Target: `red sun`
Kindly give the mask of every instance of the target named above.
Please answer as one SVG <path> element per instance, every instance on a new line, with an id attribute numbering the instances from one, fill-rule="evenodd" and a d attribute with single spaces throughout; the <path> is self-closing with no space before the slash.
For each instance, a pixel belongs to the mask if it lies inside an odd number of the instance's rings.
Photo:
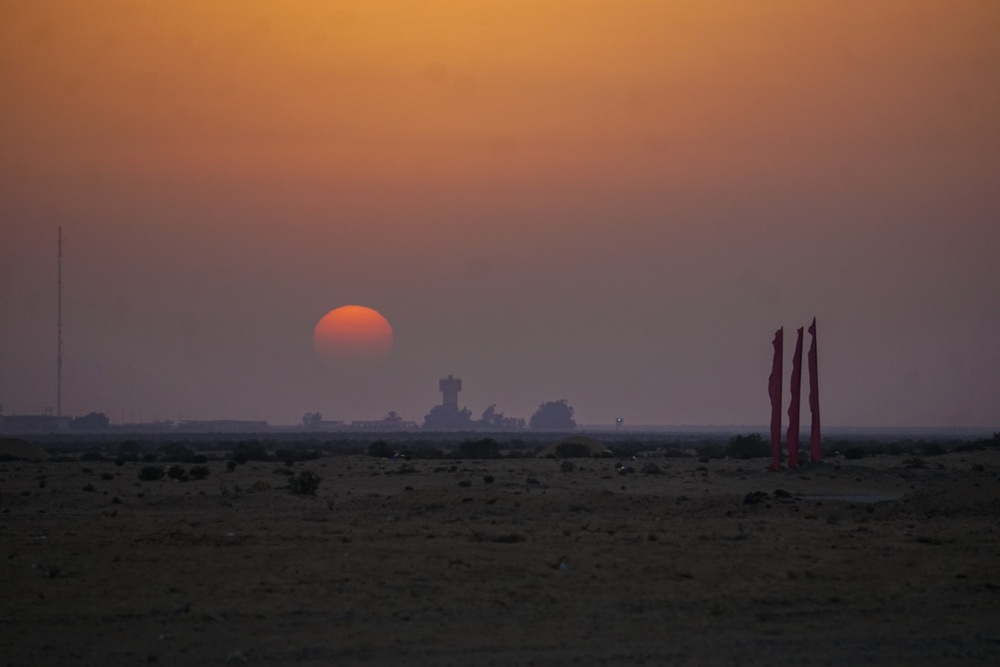
<path id="1" fill-rule="evenodd" d="M 394 340 L 393 331 L 388 321 L 377 311 L 367 307 L 355 305 L 348 305 L 334 309 L 328 313 L 316 324 L 313 335 L 314 346 L 318 354 L 324 361 L 337 366 L 367 365 L 383 361 L 388 357 L 392 349 Z"/>

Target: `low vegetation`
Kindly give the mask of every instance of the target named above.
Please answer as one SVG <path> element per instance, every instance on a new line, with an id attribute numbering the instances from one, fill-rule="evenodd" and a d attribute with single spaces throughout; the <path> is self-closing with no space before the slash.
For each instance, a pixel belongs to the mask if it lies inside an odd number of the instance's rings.
<path id="1" fill-rule="evenodd" d="M 176 464 L 169 467 L 166 473 L 169 478 L 181 481 L 188 481 L 189 478 L 187 470 L 181 466 Z"/>
<path id="2" fill-rule="evenodd" d="M 764 442 L 760 434 L 754 433 L 747 435 L 737 435 L 731 438 L 727 447 L 726 452 L 727 456 L 731 458 L 741 459 L 764 458 L 769 457 L 772 455 L 770 442 Z"/>
<path id="3" fill-rule="evenodd" d="M 300 495 L 315 495 L 321 482 L 321 476 L 310 470 L 303 470 L 297 474 L 289 477 L 288 488 L 293 494 Z"/>
<path id="4" fill-rule="evenodd" d="M 582 443 L 572 442 L 563 442 L 556 445 L 556 454 L 557 458 L 589 458 L 591 455 L 591 448 L 587 445 Z"/>
<path id="5" fill-rule="evenodd" d="M 138 478 L 142 481 L 154 481 L 164 478 L 165 472 L 162 466 L 154 465 L 146 465 L 141 468 L 138 474 Z"/>
<path id="6" fill-rule="evenodd" d="M 480 440 L 461 442 L 458 448 L 457 457 L 464 459 L 487 459 L 498 458 L 500 454 L 499 444 L 491 438 L 485 438 Z"/>

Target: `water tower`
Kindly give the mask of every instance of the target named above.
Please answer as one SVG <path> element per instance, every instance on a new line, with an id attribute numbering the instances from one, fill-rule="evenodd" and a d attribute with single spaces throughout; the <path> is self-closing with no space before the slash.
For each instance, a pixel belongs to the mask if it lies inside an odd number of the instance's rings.
<path id="1" fill-rule="evenodd" d="M 439 390 L 443 395 L 442 405 L 451 405 L 457 409 L 458 405 L 458 394 L 462 388 L 462 382 L 460 378 L 454 378 L 450 373 L 448 377 L 439 380 Z"/>

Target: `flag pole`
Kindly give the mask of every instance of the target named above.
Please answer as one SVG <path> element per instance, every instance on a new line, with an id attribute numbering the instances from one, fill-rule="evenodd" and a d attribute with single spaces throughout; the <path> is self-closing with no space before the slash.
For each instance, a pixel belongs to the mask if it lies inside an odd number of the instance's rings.
<path id="1" fill-rule="evenodd" d="M 822 456 L 819 394 L 818 371 L 817 344 L 816 317 L 812 322 L 808 329 L 811 336 L 811 342 L 808 354 L 809 382 L 809 402 L 811 414 L 810 455 L 812 461 L 820 461 Z"/>
<path id="2" fill-rule="evenodd" d="M 788 468 L 793 469 L 798 465 L 799 445 L 800 415 L 801 371 L 803 336 L 803 328 L 799 327 L 797 331 L 797 338 L 793 356 L 790 384 L 791 396 L 788 411 L 789 423 L 786 438 L 788 453 Z"/>
<path id="3" fill-rule="evenodd" d="M 768 385 L 771 407 L 771 425 L 772 463 L 770 467 L 770 471 L 776 471 L 780 469 L 781 443 L 781 419 L 782 385 L 783 337 L 783 326 L 776 331 L 772 344 L 774 352 L 772 364 L 772 369 Z"/>

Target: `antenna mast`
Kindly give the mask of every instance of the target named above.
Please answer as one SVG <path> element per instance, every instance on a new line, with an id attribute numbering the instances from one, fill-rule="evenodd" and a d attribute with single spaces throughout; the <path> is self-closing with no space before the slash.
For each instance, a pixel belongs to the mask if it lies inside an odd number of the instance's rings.
<path id="1" fill-rule="evenodd" d="M 61 417 L 61 391 L 62 369 L 62 255 L 62 240 L 61 225 L 58 229 L 57 277 L 57 405 L 56 407 L 57 417 Z"/>

